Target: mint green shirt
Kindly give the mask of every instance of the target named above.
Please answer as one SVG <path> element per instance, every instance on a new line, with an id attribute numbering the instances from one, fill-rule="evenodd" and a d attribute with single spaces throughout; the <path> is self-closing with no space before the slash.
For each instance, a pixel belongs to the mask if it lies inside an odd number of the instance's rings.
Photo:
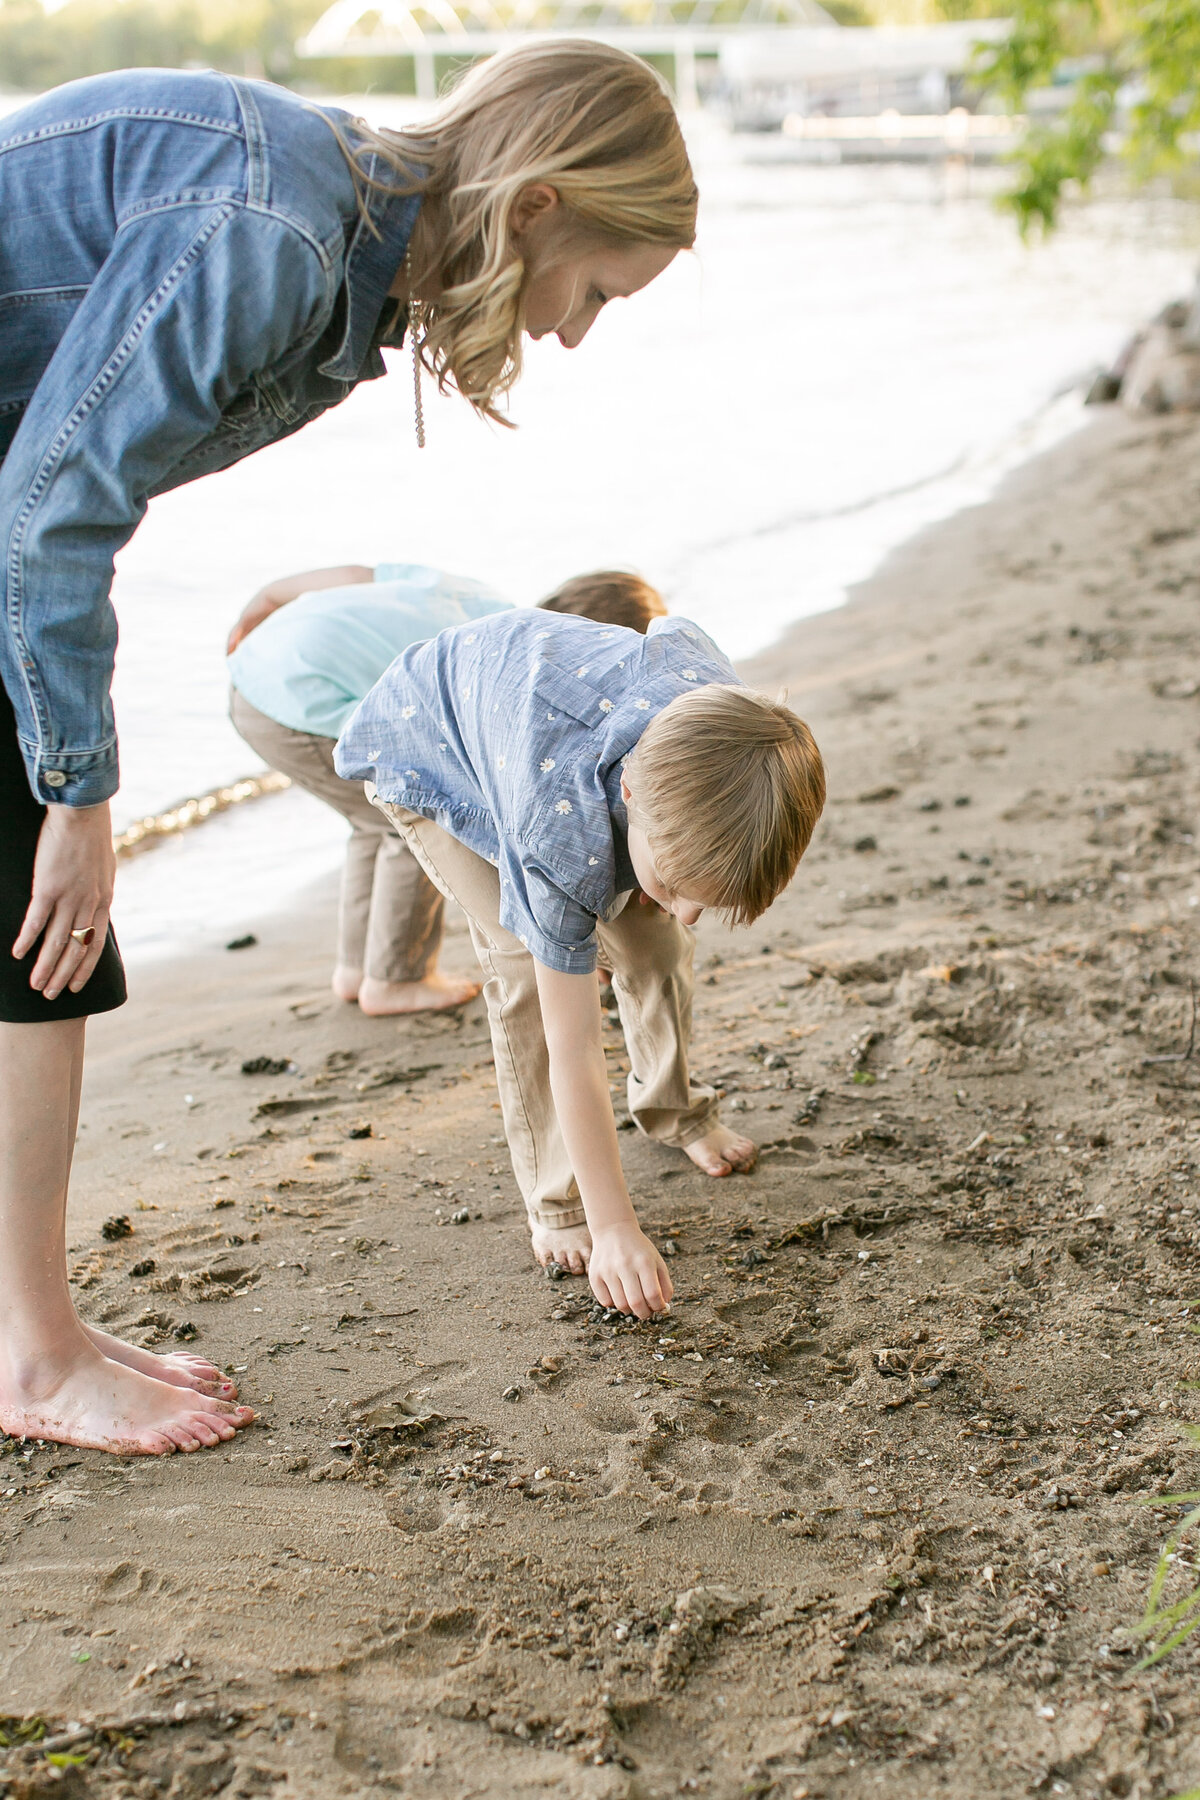
<path id="1" fill-rule="evenodd" d="M 398 654 L 448 628 L 511 608 L 509 603 L 479 582 L 422 565 L 397 563 L 377 565 L 373 582 L 326 589 L 301 596 L 272 613 L 227 658 L 231 684 L 254 708 L 281 725 L 322 737 L 337 738 L 346 720 Z"/>

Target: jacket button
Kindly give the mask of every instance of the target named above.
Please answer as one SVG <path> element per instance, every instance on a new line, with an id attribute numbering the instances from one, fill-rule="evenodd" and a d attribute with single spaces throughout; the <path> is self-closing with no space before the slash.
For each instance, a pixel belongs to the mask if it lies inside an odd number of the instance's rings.
<path id="1" fill-rule="evenodd" d="M 66 785 L 68 778 L 65 772 L 55 769 L 46 771 L 43 778 L 46 786 L 55 789 L 61 788 Z"/>

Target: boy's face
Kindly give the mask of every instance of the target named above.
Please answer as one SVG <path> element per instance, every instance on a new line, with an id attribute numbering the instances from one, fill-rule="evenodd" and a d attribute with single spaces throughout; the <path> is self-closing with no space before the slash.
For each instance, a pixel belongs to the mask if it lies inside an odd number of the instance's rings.
<path id="1" fill-rule="evenodd" d="M 645 831 L 631 821 L 628 827 L 627 841 L 630 860 L 640 888 L 647 898 L 687 926 L 694 926 L 705 909 L 707 902 L 673 894 L 659 876 Z M 631 795 L 623 776 L 621 787 L 622 795 L 628 805 Z"/>

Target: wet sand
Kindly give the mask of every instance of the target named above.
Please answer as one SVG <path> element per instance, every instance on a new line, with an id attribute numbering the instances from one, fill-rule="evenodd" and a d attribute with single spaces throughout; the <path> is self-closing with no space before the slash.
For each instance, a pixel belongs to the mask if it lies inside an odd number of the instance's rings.
<path id="1" fill-rule="evenodd" d="M 1009 480 L 999 497 L 910 543 L 840 612 L 810 620 L 746 672 L 808 716 L 828 758 L 832 801 L 791 891 L 750 932 L 699 931 L 695 1062 L 764 1147 L 757 1173 L 717 1183 L 628 1131 L 621 1143 L 645 1222 L 672 1255 L 678 1297 L 670 1321 L 644 1326 L 601 1315 L 580 1280 L 550 1281 L 532 1265 L 500 1131 L 482 1009 L 400 1023 L 368 1020 L 327 993 L 334 897 L 320 888 L 242 949 L 141 972 L 129 1008 L 94 1024 L 69 1242 L 85 1315 L 151 1344 L 189 1343 L 239 1374 L 263 1421 L 226 1450 L 154 1462 L 0 1444 L 0 1719 L 41 1720 L 76 1767 L 49 1765 L 39 1750 L 0 1750 L 0 1794 L 510 1797 L 995 1797 L 1048 1793 L 1158 1800 L 1194 1784 L 1200 1764 L 1200 1638 L 1143 1674 L 1128 1636 L 1175 1509 L 1145 1499 L 1198 1484 L 1182 1421 L 1195 1416 L 1200 1296 L 1200 1060 L 1156 1061 L 1187 1047 L 1200 906 L 1200 580 L 1196 566 L 1200 425 L 1105 418 Z M 453 927 L 446 965 L 471 965 L 465 931 Z M 615 1084 L 626 1067 L 616 1023 L 605 1027 Z M 133 1235 L 107 1242 L 103 1221 L 124 1214 Z"/>

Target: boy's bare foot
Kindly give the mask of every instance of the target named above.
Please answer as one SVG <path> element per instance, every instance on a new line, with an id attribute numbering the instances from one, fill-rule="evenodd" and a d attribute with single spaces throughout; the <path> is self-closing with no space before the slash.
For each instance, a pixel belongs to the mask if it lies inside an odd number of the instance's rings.
<path id="1" fill-rule="evenodd" d="M 220 1398 L 224 1401 L 235 1401 L 238 1396 L 237 1386 L 224 1372 L 201 1357 L 180 1351 L 158 1356 L 150 1350 L 135 1346 L 85 1323 L 83 1328 L 87 1336 L 104 1357 L 167 1384 Z"/>
<path id="2" fill-rule="evenodd" d="M 362 971 L 342 965 L 336 965 L 331 980 L 332 991 L 338 999 L 347 1002 L 357 1002 L 363 978 Z"/>
<path id="3" fill-rule="evenodd" d="M 473 1000 L 480 993 L 481 983 L 470 979 L 433 973 L 420 982 L 394 983 L 363 976 L 357 996 L 360 1009 L 369 1016 L 386 1016 L 430 1010 L 438 1011 L 451 1009 Z"/>
<path id="4" fill-rule="evenodd" d="M 592 1247 L 591 1235 L 586 1225 L 556 1228 L 533 1224 L 531 1228 L 531 1242 L 536 1259 L 544 1268 L 553 1262 L 575 1274 L 586 1274 Z"/>
<path id="5" fill-rule="evenodd" d="M 757 1159 L 757 1147 L 752 1141 L 723 1125 L 717 1125 L 709 1132 L 685 1146 L 685 1153 L 704 1172 L 715 1177 L 727 1176 L 733 1172 L 750 1172 Z"/>
<path id="6" fill-rule="evenodd" d="M 61 1358 L 29 1360 L 22 1368 L 0 1373 L 0 1431 L 19 1438 L 36 1438 L 127 1455 L 158 1455 L 192 1451 L 230 1440 L 256 1417 L 250 1409 L 162 1382 L 104 1357 L 82 1332 Z"/>

